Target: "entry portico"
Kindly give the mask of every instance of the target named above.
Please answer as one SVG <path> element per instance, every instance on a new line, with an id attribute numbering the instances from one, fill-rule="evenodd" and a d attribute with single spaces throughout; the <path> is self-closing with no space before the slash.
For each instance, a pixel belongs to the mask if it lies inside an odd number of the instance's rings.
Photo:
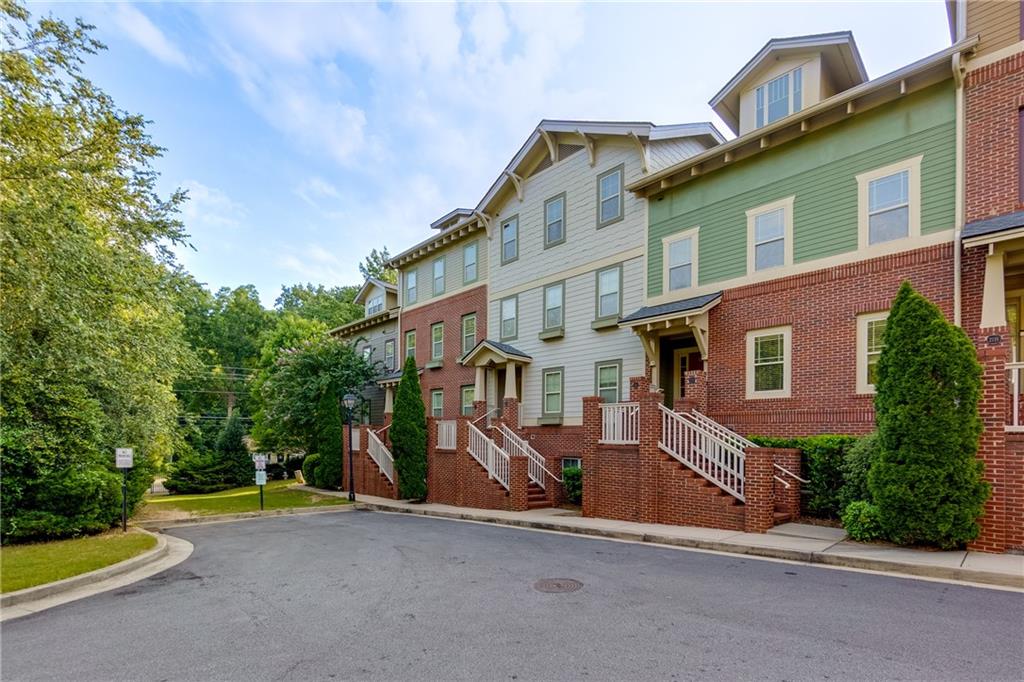
<path id="1" fill-rule="evenodd" d="M 510 345 L 496 341 L 484 339 L 462 357 L 460 362 L 463 366 L 475 368 L 475 384 L 474 393 L 478 400 L 486 400 L 486 413 L 499 412 L 505 399 L 520 399 L 524 370 L 532 361 L 532 357 Z"/>

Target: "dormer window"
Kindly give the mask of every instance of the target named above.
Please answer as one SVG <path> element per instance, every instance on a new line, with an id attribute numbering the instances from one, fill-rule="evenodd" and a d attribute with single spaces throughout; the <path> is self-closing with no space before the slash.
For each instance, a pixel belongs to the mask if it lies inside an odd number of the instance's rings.
<path id="1" fill-rule="evenodd" d="M 366 315 L 371 315 L 380 312 L 384 309 L 384 300 L 382 294 L 369 299 L 366 305 Z"/>
<path id="2" fill-rule="evenodd" d="M 756 126 L 761 127 L 801 110 L 802 106 L 802 67 L 797 68 L 774 79 L 756 88 Z"/>

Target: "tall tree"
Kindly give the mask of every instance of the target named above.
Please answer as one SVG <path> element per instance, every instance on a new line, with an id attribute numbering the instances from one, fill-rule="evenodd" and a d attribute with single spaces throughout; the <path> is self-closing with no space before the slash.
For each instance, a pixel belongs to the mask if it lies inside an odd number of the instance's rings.
<path id="1" fill-rule="evenodd" d="M 0 442 L 3 448 L 4 513 L 0 531 L 5 539 L 58 536 L 99 530 L 119 517 L 118 479 L 113 469 L 113 447 L 134 446 L 137 463 L 129 478 L 130 505 L 138 501 L 151 480 L 154 466 L 170 452 L 176 437 L 176 407 L 171 383 L 189 354 L 182 340 L 182 319 L 173 306 L 171 245 L 183 243 L 185 235 L 176 214 L 184 196 L 179 191 L 164 199 L 156 191 L 157 175 L 149 164 L 163 151 L 150 140 L 143 117 L 119 111 L 112 99 L 81 74 L 85 59 L 104 47 L 89 36 L 92 27 L 78 20 L 73 26 L 49 17 L 34 23 L 23 6 L 7 0 L 0 2 L 2 49 L 0 56 L 0 149 L 3 170 L 0 174 L 0 281 L 4 311 L 0 323 Z"/>
<path id="2" fill-rule="evenodd" d="M 391 257 L 386 246 L 380 251 L 373 249 L 370 253 L 359 266 L 360 272 L 364 278 L 373 278 L 388 282 L 393 284 L 397 282 L 397 270 L 386 266 Z"/>
<path id="3" fill-rule="evenodd" d="M 317 428 L 318 452 L 321 459 L 315 471 L 315 483 L 318 488 L 338 489 L 342 486 L 343 467 L 342 463 L 343 451 L 343 424 L 341 419 L 339 397 L 329 388 L 323 392 L 317 407 Z"/>
<path id="4" fill-rule="evenodd" d="M 978 521 L 990 489 L 981 478 L 983 464 L 976 457 L 981 427 L 978 407 L 981 385 L 981 369 L 970 341 L 962 330 L 949 323 L 936 306 L 904 282 L 895 298 L 883 334 L 884 345 L 877 367 L 875 407 L 880 451 L 868 474 L 868 484 L 883 526 L 891 539 L 904 544 L 926 542 L 950 549 L 974 539 L 979 532 Z"/>
<path id="5" fill-rule="evenodd" d="M 284 287 L 275 304 L 277 309 L 282 312 L 294 314 L 306 319 L 319 321 L 331 328 L 346 324 L 363 316 L 363 307 L 352 302 L 359 290 L 358 286 L 327 287 L 309 284 L 298 284 Z"/>
<path id="6" fill-rule="evenodd" d="M 390 433 L 400 496 L 407 499 L 424 499 L 427 493 L 426 480 L 427 473 L 426 446 L 427 438 L 425 412 L 421 394 L 417 368 L 413 358 L 409 356 L 406 360 L 396 394 L 393 416 Z"/>

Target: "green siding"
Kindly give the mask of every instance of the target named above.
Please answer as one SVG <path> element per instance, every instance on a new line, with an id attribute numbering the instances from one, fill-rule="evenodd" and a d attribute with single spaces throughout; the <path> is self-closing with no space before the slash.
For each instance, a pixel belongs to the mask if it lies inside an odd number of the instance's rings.
<path id="1" fill-rule="evenodd" d="M 857 250 L 857 174 L 923 154 L 921 173 L 921 227 L 923 235 L 954 227 L 955 177 L 955 98 L 951 81 L 934 86 L 759 155 L 650 198 L 648 296 L 662 294 L 662 238 L 700 225 L 698 286 L 746 275 L 746 210 L 795 194 L 793 217 L 795 264 Z"/>

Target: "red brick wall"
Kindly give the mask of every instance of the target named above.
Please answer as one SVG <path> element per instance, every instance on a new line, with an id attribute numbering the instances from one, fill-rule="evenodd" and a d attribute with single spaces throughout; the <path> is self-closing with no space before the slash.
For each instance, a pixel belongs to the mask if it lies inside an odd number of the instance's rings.
<path id="1" fill-rule="evenodd" d="M 709 313 L 709 355 L 707 359 L 707 399 L 709 416 L 745 435 L 801 436 L 822 433 L 867 433 L 874 429 L 873 396 L 856 394 L 856 319 L 859 314 L 887 310 L 902 281 L 908 280 L 952 319 L 953 263 L 953 244 L 944 244 L 725 291 L 722 302 Z M 791 398 L 746 400 L 746 337 L 747 331 L 786 325 L 792 325 Z"/>
<path id="2" fill-rule="evenodd" d="M 428 502 L 486 509 L 514 510 L 526 508 L 526 463 L 524 458 L 514 458 L 512 478 L 513 488 L 520 487 L 522 491 L 515 500 L 497 481 L 488 478 L 487 472 L 467 451 L 469 418 L 458 418 L 456 451 L 437 450 L 436 445 L 436 419 L 427 418 L 428 444 L 427 450 L 428 462 Z"/>
<path id="3" fill-rule="evenodd" d="M 401 316 L 401 360 L 405 357 L 405 332 L 416 329 L 416 362 L 418 367 L 424 367 L 431 359 L 431 326 L 439 322 L 444 322 L 444 344 L 443 367 L 436 369 L 425 369 L 420 377 L 424 405 L 429 415 L 431 406 L 430 397 L 431 390 L 440 389 L 444 391 L 444 418 L 451 418 L 461 415 L 461 386 L 475 384 L 475 369 L 458 364 L 462 354 L 461 320 L 464 315 L 476 312 L 477 342 L 487 337 L 487 289 L 485 284 L 465 292 L 403 312 Z"/>
<path id="4" fill-rule="evenodd" d="M 1007 526 L 1006 549 L 1024 553 L 1024 434 L 1014 433 L 1006 435 L 1007 456 L 1005 464 L 1006 468 L 1007 493 L 1005 506 L 1007 517 Z"/>
<path id="5" fill-rule="evenodd" d="M 359 447 L 353 454 L 353 462 L 355 489 L 357 496 L 361 494 L 392 499 L 397 499 L 397 486 L 392 484 L 369 455 L 367 448 L 369 430 L 382 428 L 378 426 L 363 425 L 355 428 L 359 428 Z M 343 481 L 343 489 L 348 491 L 348 472 L 349 468 L 348 445 L 348 432 L 347 427 L 344 431 Z"/>
<path id="6" fill-rule="evenodd" d="M 1024 52 L 968 73 L 965 84 L 965 218 L 967 222 L 1024 209 L 1021 196 L 1019 111 L 1024 105 Z"/>

